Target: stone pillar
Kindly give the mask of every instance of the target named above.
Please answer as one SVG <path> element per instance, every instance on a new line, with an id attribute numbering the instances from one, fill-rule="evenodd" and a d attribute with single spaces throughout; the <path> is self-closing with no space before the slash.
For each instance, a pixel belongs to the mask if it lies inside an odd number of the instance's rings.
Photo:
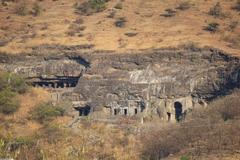
<path id="1" fill-rule="evenodd" d="M 175 115 L 174 102 L 173 104 L 172 100 L 168 100 L 170 99 L 166 100 L 166 114 L 168 117 L 170 113 L 170 117 L 169 122 L 176 122 Z"/>

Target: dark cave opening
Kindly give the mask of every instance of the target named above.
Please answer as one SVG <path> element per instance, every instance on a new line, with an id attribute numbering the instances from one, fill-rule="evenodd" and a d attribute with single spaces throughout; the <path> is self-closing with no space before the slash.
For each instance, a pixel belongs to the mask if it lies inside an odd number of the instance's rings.
<path id="1" fill-rule="evenodd" d="M 91 107 L 88 105 L 87 105 L 83 107 L 75 107 L 73 108 L 79 112 L 79 116 L 88 116 L 89 115 L 91 111 Z"/>
<path id="2" fill-rule="evenodd" d="M 124 111 L 124 115 L 127 115 L 128 113 L 128 109 L 125 108 Z"/>
<path id="3" fill-rule="evenodd" d="M 171 119 L 171 113 L 167 112 L 167 118 L 169 122 Z"/>
<path id="4" fill-rule="evenodd" d="M 180 121 L 182 117 L 182 113 L 183 115 L 182 110 L 182 104 L 180 102 L 176 102 L 174 103 L 175 113 L 175 117 L 177 121 Z"/>
<path id="5" fill-rule="evenodd" d="M 134 110 L 134 114 L 138 114 L 138 109 L 136 107 Z"/>
<path id="6" fill-rule="evenodd" d="M 30 80 L 30 83 L 33 84 L 31 85 L 35 87 L 52 88 L 71 88 L 76 87 L 76 86 L 78 83 L 79 77 L 59 77 L 55 78 L 39 78 L 36 80 Z"/>

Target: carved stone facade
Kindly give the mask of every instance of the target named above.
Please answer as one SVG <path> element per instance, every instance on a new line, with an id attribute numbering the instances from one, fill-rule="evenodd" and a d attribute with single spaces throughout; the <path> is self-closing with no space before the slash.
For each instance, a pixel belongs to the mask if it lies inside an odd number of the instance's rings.
<path id="1" fill-rule="evenodd" d="M 41 58 L 36 56 L 17 59 L 10 59 L 6 57 L 0 64 L 0 69 L 21 74 L 28 79 L 31 84 L 45 88 L 52 92 L 52 97 L 53 101 L 69 101 L 73 102 L 72 109 L 78 111 L 80 115 L 86 116 L 96 113 L 103 113 L 104 117 L 132 116 L 145 117 L 149 115 L 154 115 L 166 121 L 180 121 L 190 111 L 200 104 L 205 106 L 205 102 L 220 95 L 224 95 L 230 90 L 240 86 L 240 62 L 238 58 L 229 56 L 217 50 L 211 49 L 183 50 L 159 50 L 143 51 L 139 53 L 115 54 L 117 53 L 84 53 L 74 50 L 74 54 L 67 56 L 69 48 L 65 51 L 64 49 L 60 52 L 67 52 L 57 57 L 52 56 L 45 58 Z"/>

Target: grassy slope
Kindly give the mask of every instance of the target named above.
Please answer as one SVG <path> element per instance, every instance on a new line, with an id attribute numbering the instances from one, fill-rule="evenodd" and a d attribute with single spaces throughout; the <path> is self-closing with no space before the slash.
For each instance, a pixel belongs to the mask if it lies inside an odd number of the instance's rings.
<path id="1" fill-rule="evenodd" d="M 215 5 L 218 0 L 185 0 L 194 5 L 187 10 L 177 12 L 176 16 L 168 18 L 160 16 L 166 8 L 174 8 L 184 0 L 139 0 L 135 1 L 131 0 L 122 1 L 123 9 L 118 9 L 114 18 L 107 18 L 111 9 L 121 0 L 112 0 L 107 3 L 107 9 L 100 13 L 94 14 L 90 16 L 85 16 L 74 13 L 74 6 L 75 2 L 83 2 L 83 0 L 60 0 L 56 1 L 48 0 L 38 2 L 42 10 L 40 15 L 36 17 L 29 15 L 25 16 L 21 16 L 14 14 L 15 3 L 8 2 L 8 6 L 0 8 L 0 40 L 9 41 L 8 43 L 0 47 L 0 51 L 10 53 L 31 52 L 31 47 L 37 46 L 43 44 L 60 44 L 64 45 L 95 44 L 94 49 L 123 51 L 131 49 L 142 49 L 168 47 L 175 47 L 184 44 L 188 44 L 193 42 L 200 46 L 212 46 L 226 51 L 232 54 L 239 54 L 240 46 L 237 39 L 240 35 L 240 25 L 232 31 L 228 31 L 231 22 L 240 20 L 239 13 L 230 8 L 235 4 L 236 0 L 222 0 L 221 4 L 223 11 L 227 16 L 226 18 L 215 18 L 207 14 L 209 8 Z M 82 18 L 85 22 L 81 25 L 86 27 L 85 31 L 81 31 L 82 36 L 70 36 L 66 34 L 69 30 L 69 26 L 72 25 L 77 18 Z M 206 24 L 211 22 L 218 22 L 220 25 L 220 31 L 214 34 L 212 34 L 202 29 Z M 114 23 L 118 17 L 125 17 L 127 21 L 125 28 L 117 28 Z M 129 32 L 138 33 L 135 37 L 129 37 L 124 34 Z M 234 46 L 225 39 L 234 39 L 235 43 Z M 29 8 L 31 7 L 31 0 L 27 0 Z"/>
<path id="2" fill-rule="evenodd" d="M 20 101 L 20 109 L 15 113 L 14 114 L 5 116 L 1 115 L 6 123 L 10 122 L 11 124 L 9 130 L 11 130 L 12 133 L 19 136 L 25 136 L 33 134 L 37 130 L 41 127 L 40 126 L 38 123 L 29 120 L 29 113 L 37 104 L 42 103 L 48 101 L 49 93 L 47 93 L 47 91 L 40 89 L 31 89 L 31 91 L 22 95 L 19 95 L 18 98 Z M 0 128 L 2 127 L 1 125 Z"/>

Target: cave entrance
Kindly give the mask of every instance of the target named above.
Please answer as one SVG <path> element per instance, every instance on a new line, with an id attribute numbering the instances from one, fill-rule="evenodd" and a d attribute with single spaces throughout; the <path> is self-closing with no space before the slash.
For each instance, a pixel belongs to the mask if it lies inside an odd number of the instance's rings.
<path id="1" fill-rule="evenodd" d="M 78 83 L 79 77 L 74 77 L 62 76 L 64 77 L 48 78 L 42 78 L 34 79 L 30 80 L 30 83 L 35 87 L 53 88 L 71 88 L 76 87 L 76 86 Z"/>
<path id="2" fill-rule="evenodd" d="M 167 120 L 170 121 L 171 119 L 171 113 L 167 112 Z"/>
<path id="3" fill-rule="evenodd" d="M 136 107 L 134 110 L 135 115 L 136 114 L 138 114 L 138 109 Z"/>
<path id="4" fill-rule="evenodd" d="M 128 113 L 128 109 L 126 107 L 124 110 L 124 115 L 127 115 Z"/>
<path id="5" fill-rule="evenodd" d="M 182 116 L 182 104 L 180 102 L 176 102 L 174 103 L 175 113 L 175 119 L 179 122 L 181 120 Z"/>
<path id="6" fill-rule="evenodd" d="M 115 107 L 114 111 L 114 115 L 117 115 L 118 113 L 117 109 Z"/>
<path id="7" fill-rule="evenodd" d="M 57 84 L 57 88 L 64 88 L 64 83 L 62 82 L 58 82 Z"/>
<path id="8" fill-rule="evenodd" d="M 113 113 L 114 115 L 118 115 L 120 111 L 120 109 L 118 108 L 114 108 Z"/>
<path id="9" fill-rule="evenodd" d="M 75 107 L 73 108 L 79 112 L 79 116 L 88 116 L 89 115 L 91 111 L 91 107 L 88 105 L 87 105 L 83 107 Z"/>

